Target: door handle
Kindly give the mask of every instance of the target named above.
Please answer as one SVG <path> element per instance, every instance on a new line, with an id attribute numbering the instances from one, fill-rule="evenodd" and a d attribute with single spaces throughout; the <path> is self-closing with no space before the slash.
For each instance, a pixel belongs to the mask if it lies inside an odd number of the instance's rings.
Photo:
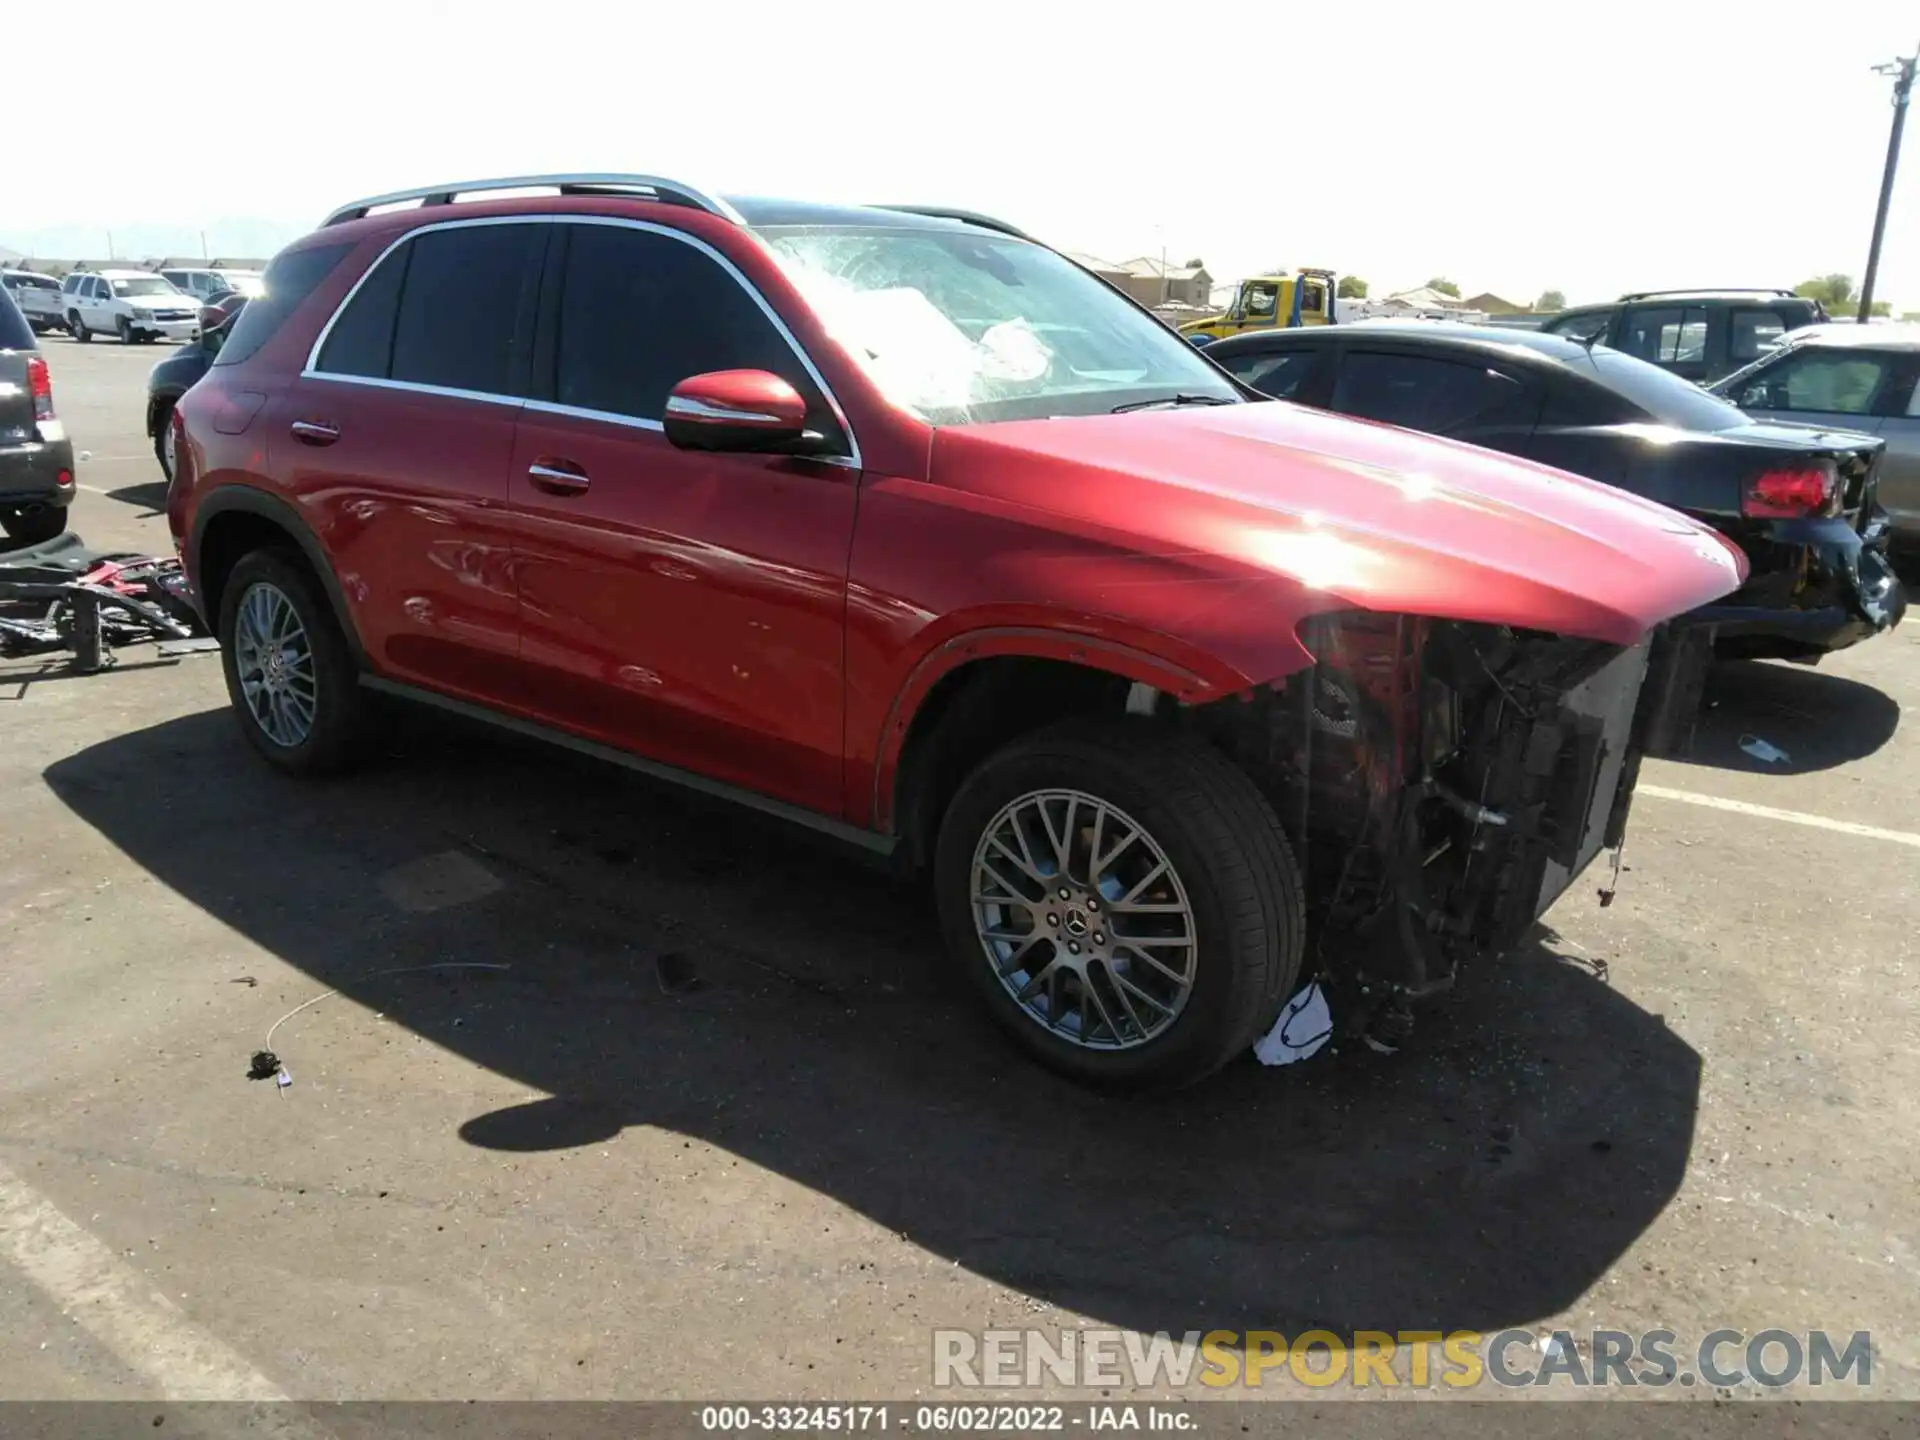
<path id="1" fill-rule="evenodd" d="M 341 433 L 338 426 L 329 423 L 295 420 L 290 427 L 291 434 L 304 443 L 315 446 L 329 445 L 337 441 Z"/>
<path id="2" fill-rule="evenodd" d="M 589 477 L 577 468 L 560 468 L 568 462 L 561 462 L 557 465 L 536 460 L 529 468 L 527 474 L 536 488 L 557 496 L 572 496 L 584 493 L 591 487 Z"/>

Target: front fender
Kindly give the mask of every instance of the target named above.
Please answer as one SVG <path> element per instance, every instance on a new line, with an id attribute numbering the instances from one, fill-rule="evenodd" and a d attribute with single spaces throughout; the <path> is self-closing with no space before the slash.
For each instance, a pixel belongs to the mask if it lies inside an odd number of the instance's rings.
<path id="1" fill-rule="evenodd" d="M 1164 691 L 1187 705 L 1201 705 L 1245 688 L 1249 679 L 1177 638 L 1143 633 L 1121 639 L 1035 618 L 1019 624 L 989 624 L 929 638 L 893 694 L 880 729 L 849 758 L 849 807 L 855 822 L 887 833 L 893 826 L 901 754 L 925 699 L 953 672 L 978 660 L 1023 657 L 1079 664 Z M 1314 661 L 1298 640 L 1288 636 L 1299 659 L 1276 657 L 1287 673 Z M 862 772 L 873 777 L 869 785 L 859 785 Z"/>

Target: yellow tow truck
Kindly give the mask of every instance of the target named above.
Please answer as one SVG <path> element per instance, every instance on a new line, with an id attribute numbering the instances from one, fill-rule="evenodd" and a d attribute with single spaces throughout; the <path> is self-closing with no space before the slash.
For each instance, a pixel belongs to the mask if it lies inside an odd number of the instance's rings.
<path id="1" fill-rule="evenodd" d="M 1179 332 L 1198 346 L 1243 331 L 1331 324 L 1336 320 L 1336 272 L 1327 269 L 1302 268 L 1294 272 L 1249 278 L 1240 282 L 1231 306 L 1224 314 L 1179 324 Z"/>

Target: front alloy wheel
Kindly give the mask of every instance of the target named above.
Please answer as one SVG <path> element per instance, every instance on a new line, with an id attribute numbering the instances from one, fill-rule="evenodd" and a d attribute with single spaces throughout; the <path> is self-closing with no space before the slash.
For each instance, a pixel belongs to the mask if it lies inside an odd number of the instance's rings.
<path id="1" fill-rule="evenodd" d="M 234 632 L 234 658 L 239 684 L 252 719 L 268 740 L 288 750 L 304 743 L 312 733 L 318 695 L 311 642 L 290 598 L 272 583 L 263 580 L 250 585 L 241 597 Z"/>
<path id="2" fill-rule="evenodd" d="M 1187 892 L 1165 852 L 1142 825 L 1117 807 L 1076 789 L 1037 791 L 1013 799 L 986 826 L 972 860 L 975 931 L 997 981 L 1033 1021 L 1069 1044 L 1093 1050 L 1130 1048 L 1153 1040 L 1175 1021 L 1192 993 L 1196 958 L 1194 914 Z"/>
<path id="3" fill-rule="evenodd" d="M 944 810 L 935 847 L 933 881 L 946 947 L 954 965 L 1008 1035 L 1043 1063 L 1077 1079 L 1104 1086 L 1165 1090 L 1198 1080 L 1246 1049 L 1273 1020 L 1299 972 L 1304 924 L 1300 876 L 1283 828 L 1251 776 L 1198 737 L 1148 721 L 1090 718 L 1067 722 L 1018 738 L 971 771 Z"/>

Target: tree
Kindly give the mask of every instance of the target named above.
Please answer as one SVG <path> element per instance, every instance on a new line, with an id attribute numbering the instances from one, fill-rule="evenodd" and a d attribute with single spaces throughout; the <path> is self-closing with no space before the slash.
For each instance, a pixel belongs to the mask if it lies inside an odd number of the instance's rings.
<path id="1" fill-rule="evenodd" d="M 1459 298 L 1461 293 L 1457 283 L 1443 277 L 1434 277 L 1427 282 L 1427 287 L 1437 292 L 1453 298 Z"/>
<path id="2" fill-rule="evenodd" d="M 1536 312 L 1557 312 L 1566 309 L 1566 300 L 1563 292 L 1551 289 L 1542 293 L 1535 302 L 1533 307 Z"/>
<path id="3" fill-rule="evenodd" d="M 1200 270 L 1205 268 L 1203 259 L 1197 258 L 1193 258 L 1185 262 L 1184 268 L 1191 270 Z"/>
<path id="4" fill-rule="evenodd" d="M 1821 302 L 1830 314 L 1837 317 L 1857 315 L 1859 297 L 1855 291 L 1852 276 L 1842 273 L 1833 273 L 1809 279 L 1795 287 L 1795 294 Z M 1885 302 L 1875 302 L 1870 313 L 1874 315 L 1890 315 L 1890 306 Z"/>
<path id="5" fill-rule="evenodd" d="M 1337 283 L 1337 298 L 1346 299 L 1365 299 L 1368 294 L 1368 285 L 1365 280 L 1353 275 L 1341 275 Z"/>

